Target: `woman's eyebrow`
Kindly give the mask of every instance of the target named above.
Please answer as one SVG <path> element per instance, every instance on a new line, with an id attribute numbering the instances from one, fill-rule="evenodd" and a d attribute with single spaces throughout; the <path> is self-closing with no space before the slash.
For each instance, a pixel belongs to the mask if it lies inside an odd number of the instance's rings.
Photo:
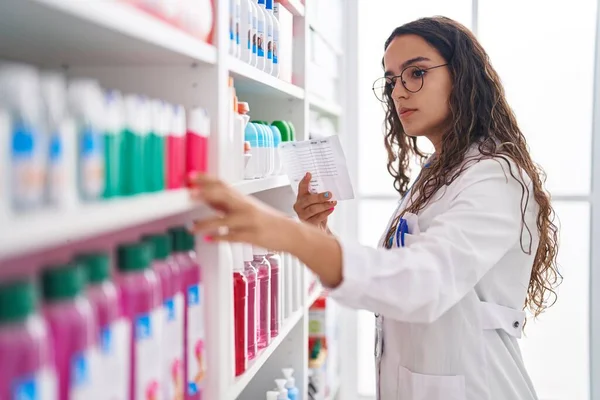
<path id="1" fill-rule="evenodd" d="M 419 57 L 414 57 L 405 61 L 405 62 L 401 64 L 400 70 L 404 70 L 407 67 L 415 63 L 425 61 L 432 61 L 428 58 L 423 56 L 417 56 Z M 396 74 L 392 71 L 390 70 L 386 70 L 388 71 L 385 71 L 384 77 L 394 76 Z"/>

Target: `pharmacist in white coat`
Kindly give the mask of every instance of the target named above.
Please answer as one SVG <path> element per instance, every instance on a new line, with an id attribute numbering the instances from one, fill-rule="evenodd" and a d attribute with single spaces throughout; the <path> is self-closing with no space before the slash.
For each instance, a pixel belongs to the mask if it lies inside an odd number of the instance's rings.
<path id="1" fill-rule="evenodd" d="M 316 273 L 335 299 L 348 306 L 376 313 L 377 342 L 375 347 L 378 400 L 530 400 L 538 398 L 523 364 L 517 339 L 522 336 L 526 308 L 535 316 L 545 309 L 559 277 L 556 267 L 557 233 L 549 198 L 542 186 L 542 173 L 531 160 L 524 138 L 505 99 L 501 83 L 480 44 L 464 26 L 445 18 L 426 18 L 398 27 L 386 42 L 383 62 L 385 76 L 374 84 L 374 93 L 387 107 L 386 145 L 390 157 L 388 163 L 401 199 L 380 240 L 379 249 L 336 238 L 327 228 L 327 217 L 335 209 L 334 193 L 311 194 L 308 189 L 309 176 L 301 183 L 295 209 L 303 223 L 299 223 L 258 202 L 237 193 L 218 180 L 204 175 L 194 177 L 193 195 L 219 211 L 218 216 L 196 223 L 195 229 L 211 241 L 240 241 L 291 253 Z M 413 138 L 424 135 L 435 146 L 435 153 L 423 161 L 424 167 L 410 190 L 407 165 L 410 156 L 422 156 Z"/>

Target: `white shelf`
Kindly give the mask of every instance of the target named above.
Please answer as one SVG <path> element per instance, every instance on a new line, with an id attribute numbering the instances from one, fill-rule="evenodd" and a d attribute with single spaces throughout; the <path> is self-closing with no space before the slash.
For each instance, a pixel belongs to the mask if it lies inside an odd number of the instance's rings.
<path id="1" fill-rule="evenodd" d="M 230 73 L 233 77 L 235 86 L 238 93 L 268 96 L 272 98 L 291 99 L 304 99 L 305 95 L 304 89 L 275 77 L 272 76 L 248 64 L 233 56 L 228 56 L 228 64 Z"/>
<path id="2" fill-rule="evenodd" d="M 309 101 L 309 106 L 314 109 L 328 115 L 335 117 L 340 117 L 342 113 L 342 107 L 338 104 L 337 104 L 330 100 L 326 100 L 319 96 L 311 93 L 308 97 Z"/>
<path id="3" fill-rule="evenodd" d="M 214 64 L 216 60 L 216 48 L 179 29 L 168 24 L 127 4 L 116 1 L 13 0 L 0 1 L 0 57 L 12 58 L 44 65 L 56 66 L 73 64 L 78 65 L 186 65 L 196 62 Z"/>
<path id="4" fill-rule="evenodd" d="M 269 346 L 258 353 L 255 359 L 250 362 L 247 369 L 243 374 L 236 378 L 229 392 L 227 399 L 237 399 L 238 397 L 262 367 L 269 358 L 276 350 L 281 343 L 283 342 L 303 316 L 305 311 L 302 307 L 287 319 L 277 337 L 273 339 Z"/>
<path id="5" fill-rule="evenodd" d="M 305 8 L 304 4 L 302 4 L 300 0 L 281 0 L 280 3 L 291 12 L 294 16 L 304 17 L 305 13 Z"/>
<path id="6" fill-rule="evenodd" d="M 42 210 L 21 216 L 16 216 L 0 226 L 0 260 L 63 245 L 148 222 L 154 221 L 188 212 L 198 207 L 198 203 L 192 201 L 186 189 L 149 194 L 143 194 L 127 198 L 120 198 L 81 205 L 67 211 Z M 251 194 L 289 185 L 289 181 L 285 175 L 236 183 L 231 185 L 244 194 Z"/>

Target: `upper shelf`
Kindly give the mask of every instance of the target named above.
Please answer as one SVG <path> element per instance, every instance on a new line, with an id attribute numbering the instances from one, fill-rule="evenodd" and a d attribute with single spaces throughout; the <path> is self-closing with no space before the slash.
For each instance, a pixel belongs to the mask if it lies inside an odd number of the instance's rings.
<path id="1" fill-rule="evenodd" d="M 330 100 L 326 100 L 319 96 L 311 93 L 308 97 L 309 99 L 309 103 L 310 107 L 316 110 L 334 117 L 340 117 L 342 113 L 342 107 L 338 104 L 337 104 Z"/>
<path id="2" fill-rule="evenodd" d="M 53 66 L 72 65 L 185 65 L 196 62 L 214 64 L 216 60 L 216 48 L 200 40 L 127 4 L 114 1 L 17 0 L 0 1 L 0 57 L 20 60 L 37 64 Z"/>
<path id="3" fill-rule="evenodd" d="M 290 83 L 284 81 L 266 73 L 233 56 L 228 56 L 228 65 L 230 73 L 234 78 L 235 82 L 236 91 L 251 94 L 266 95 L 273 98 L 286 99 L 304 99 L 305 93 L 304 89 Z"/>
<path id="4" fill-rule="evenodd" d="M 128 198 L 123 198 L 82 205 L 73 209 L 64 211 L 45 210 L 18 217 L 0 225 L 0 260 L 16 257 L 33 252 L 64 245 L 71 242 L 85 240 L 99 235 L 182 214 L 193 210 L 199 206 L 191 200 L 187 189 L 182 189 L 152 194 L 144 194 Z M 286 175 L 267 178 L 240 182 L 232 185 L 245 195 L 290 185 Z"/>

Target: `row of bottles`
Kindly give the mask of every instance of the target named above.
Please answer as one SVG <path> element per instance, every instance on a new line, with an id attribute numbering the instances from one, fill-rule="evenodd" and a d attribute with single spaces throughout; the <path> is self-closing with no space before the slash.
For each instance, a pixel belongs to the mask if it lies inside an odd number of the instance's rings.
<path id="1" fill-rule="evenodd" d="M 0 282 L 0 399 L 81 400 L 120 400 L 173 399 L 200 400 L 206 366 L 204 358 L 204 312 L 201 270 L 194 252 L 194 237 L 181 227 L 170 229 L 168 234 L 154 234 L 142 237 L 139 241 L 118 246 L 116 253 L 116 273 L 111 273 L 110 256 L 105 253 L 84 254 L 67 263 L 43 268 L 39 283 L 31 278 Z M 38 303 L 38 290 L 43 295 L 43 305 Z"/>
<path id="2" fill-rule="evenodd" d="M 80 201 L 90 201 L 184 187 L 188 172 L 206 171 L 210 122 L 207 112 L 201 108 L 191 109 L 186 122 L 186 110 L 180 105 L 174 105 L 133 94 L 123 95 L 116 91 L 104 92 L 98 83 L 91 79 L 74 79 L 67 83 L 63 75 L 55 72 L 38 72 L 32 65 L 4 62 L 0 66 L 0 214 L 20 213 L 43 207 L 69 207 Z"/>

